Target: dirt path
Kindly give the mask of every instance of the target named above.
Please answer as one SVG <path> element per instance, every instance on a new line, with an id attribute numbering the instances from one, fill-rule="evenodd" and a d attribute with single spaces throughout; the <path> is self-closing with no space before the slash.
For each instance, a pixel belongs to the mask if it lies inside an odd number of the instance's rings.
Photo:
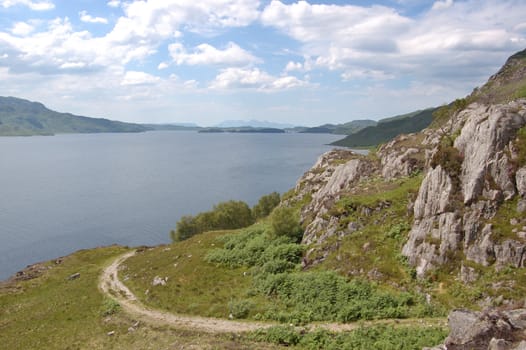
<path id="1" fill-rule="evenodd" d="M 230 333 L 251 331 L 262 328 L 269 327 L 273 325 L 268 323 L 242 322 L 222 319 L 193 316 L 178 315 L 163 311 L 151 309 L 140 302 L 136 297 L 118 278 L 118 270 L 121 263 L 136 253 L 133 251 L 120 256 L 104 269 L 99 281 L 99 288 L 107 295 L 115 299 L 125 311 L 144 318 L 153 322 L 177 327 L 203 331 L 213 333 Z"/>
<path id="2" fill-rule="evenodd" d="M 117 301 L 125 311 L 141 318 L 145 320 L 156 324 L 173 326 L 179 328 L 189 329 L 202 331 L 210 333 L 235 333 L 252 331 L 277 325 L 277 323 L 268 323 L 244 321 L 238 321 L 205 317 L 179 315 L 163 311 L 152 309 L 141 303 L 136 297 L 118 278 L 118 274 L 119 266 L 127 259 L 135 254 L 135 251 L 131 251 L 120 256 L 104 269 L 99 280 L 99 287 L 103 293 Z M 445 325 L 445 319 L 409 319 L 397 320 L 382 320 L 343 324 L 334 323 L 310 324 L 309 328 L 321 328 L 336 332 L 349 331 L 365 325 L 380 324 L 407 325 Z"/>

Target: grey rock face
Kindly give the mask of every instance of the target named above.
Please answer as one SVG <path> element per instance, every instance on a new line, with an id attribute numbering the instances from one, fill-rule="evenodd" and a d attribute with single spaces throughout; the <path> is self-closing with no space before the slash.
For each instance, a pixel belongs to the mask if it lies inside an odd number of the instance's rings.
<path id="1" fill-rule="evenodd" d="M 517 171 L 515 176 L 516 180 L 516 185 L 518 192 L 522 198 L 526 198 L 526 166 L 521 168 Z"/>
<path id="2" fill-rule="evenodd" d="M 322 172 L 318 171 L 314 176 L 317 180 L 315 186 L 307 185 L 312 196 L 312 201 L 302 211 L 302 220 L 305 221 L 308 217 L 314 213 L 314 216 L 306 227 L 302 241 L 303 244 L 319 243 L 336 234 L 343 235 L 350 233 L 357 229 L 353 226 L 343 231 L 339 226 L 339 220 L 335 217 L 328 217 L 325 215 L 332 206 L 340 199 L 342 194 L 347 193 L 362 179 L 370 177 L 378 174 L 378 166 L 364 157 L 353 154 L 348 161 L 331 161 L 330 157 L 334 157 L 338 153 L 330 152 L 322 157 L 322 161 L 316 164 L 335 164 L 336 165 L 326 166 Z M 308 175 L 298 182 L 300 187 L 306 182 L 312 182 Z M 313 169 L 317 169 L 317 165 Z"/>
<path id="3" fill-rule="evenodd" d="M 473 104 L 452 118 L 446 129 L 461 131 L 453 144 L 462 158 L 460 173 L 453 178 L 439 163 L 434 169 L 429 168 L 421 186 L 414 207 L 414 222 L 407 242 L 404 246 L 402 252 L 416 268 L 419 276 L 434 267 L 447 262 L 448 256 L 463 248 L 466 258 L 486 266 L 496 263 L 496 267 L 510 264 L 517 267 L 525 266 L 523 257 L 526 247 L 524 243 L 514 240 L 508 240 L 498 243 L 492 239 L 492 226 L 484 224 L 494 216 L 501 202 L 512 198 L 518 193 L 526 198 L 526 166 L 515 172 L 512 160 L 514 156 L 513 141 L 517 130 L 526 124 L 526 100 L 522 99 L 507 104 L 488 106 Z"/>
<path id="4" fill-rule="evenodd" d="M 484 312 L 475 312 L 467 310 L 454 310 L 449 314 L 448 321 L 450 333 L 443 344 L 431 349 L 466 350 L 477 349 L 502 350 L 524 349 L 526 342 L 522 340 L 526 329 L 526 309 L 517 309 L 506 311 L 489 310 Z"/>
<path id="5" fill-rule="evenodd" d="M 408 176 L 415 172 L 423 170 L 425 165 L 425 159 L 422 155 L 424 149 L 428 147 L 427 143 L 418 141 L 416 134 L 411 134 L 407 135 L 401 135 L 381 146 L 377 153 L 377 154 L 380 159 L 382 177 L 389 180 L 402 176 Z"/>
<path id="6" fill-rule="evenodd" d="M 510 198 L 515 192 L 512 179 L 507 172 L 509 160 L 503 151 L 515 134 L 517 130 L 526 124 L 526 101 L 521 100 L 504 105 L 487 106 L 476 104 L 471 105 L 461 113 L 466 120 L 460 134 L 455 140 L 454 145 L 464 157 L 461 178 L 464 203 L 470 203 L 477 199 L 482 193 L 485 177 L 489 170 L 496 184 L 505 194 L 506 198 Z"/>

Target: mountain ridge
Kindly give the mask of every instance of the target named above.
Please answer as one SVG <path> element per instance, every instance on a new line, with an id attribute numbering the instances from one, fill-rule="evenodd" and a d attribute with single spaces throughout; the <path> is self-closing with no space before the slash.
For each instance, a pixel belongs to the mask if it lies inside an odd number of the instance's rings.
<path id="1" fill-rule="evenodd" d="M 20 136 L 43 135 L 51 135 L 59 133 L 90 133 L 113 132 L 144 132 L 152 129 L 142 125 L 111 120 L 103 118 L 94 118 L 79 116 L 69 113 L 65 113 L 57 112 L 47 108 L 44 104 L 14 97 L 4 97 L 0 96 L 0 136 Z"/>

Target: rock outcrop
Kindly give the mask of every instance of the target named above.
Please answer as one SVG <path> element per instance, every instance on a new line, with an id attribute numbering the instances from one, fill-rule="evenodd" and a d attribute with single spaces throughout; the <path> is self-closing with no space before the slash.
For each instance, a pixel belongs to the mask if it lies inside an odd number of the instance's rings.
<path id="1" fill-rule="evenodd" d="M 451 312 L 448 318 L 450 333 L 443 344 L 427 350 L 469 350 L 473 349 L 482 350 L 526 350 L 526 309 L 516 309 L 507 311 L 489 310 L 482 312 L 476 312 L 465 310 L 455 310 Z"/>
<path id="2" fill-rule="evenodd" d="M 526 124 L 526 100 L 524 99 L 500 105 L 486 106 L 475 103 L 458 113 L 446 127 L 459 135 L 453 141 L 451 135 L 444 135 L 452 145 L 441 144 L 435 148 L 433 158 L 436 164 L 431 161 L 414 206 L 414 223 L 402 252 L 416 268 L 419 276 L 423 276 L 428 270 L 441 265 L 452 259 L 462 250 L 468 259 L 485 266 L 495 263 L 499 266 L 511 265 L 517 267 L 524 267 L 523 253 L 526 249 L 523 239 L 511 239 L 500 242 L 493 237 L 492 227 L 489 221 L 494 217 L 503 201 L 511 200 L 519 192 L 524 198 L 526 170 L 514 168 L 516 156 L 514 144 L 518 130 Z"/>

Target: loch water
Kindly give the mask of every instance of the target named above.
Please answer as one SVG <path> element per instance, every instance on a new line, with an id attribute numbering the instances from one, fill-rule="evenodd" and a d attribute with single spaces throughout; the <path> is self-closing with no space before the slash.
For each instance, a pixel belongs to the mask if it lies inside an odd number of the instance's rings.
<path id="1" fill-rule="evenodd" d="M 0 281 L 29 264 L 69 254 L 75 250 L 113 244 L 133 246 L 162 244 L 170 241 L 169 232 L 182 215 L 193 215 L 212 208 L 215 203 L 228 200 L 242 200 L 253 206 L 262 195 L 275 191 L 282 193 L 292 188 L 300 176 L 314 164 L 318 156 L 332 148 L 328 144 L 342 136 L 322 134 L 265 134 L 205 133 L 174 131 L 157 131 L 135 134 L 78 134 L 26 137 L 0 137 Z"/>

